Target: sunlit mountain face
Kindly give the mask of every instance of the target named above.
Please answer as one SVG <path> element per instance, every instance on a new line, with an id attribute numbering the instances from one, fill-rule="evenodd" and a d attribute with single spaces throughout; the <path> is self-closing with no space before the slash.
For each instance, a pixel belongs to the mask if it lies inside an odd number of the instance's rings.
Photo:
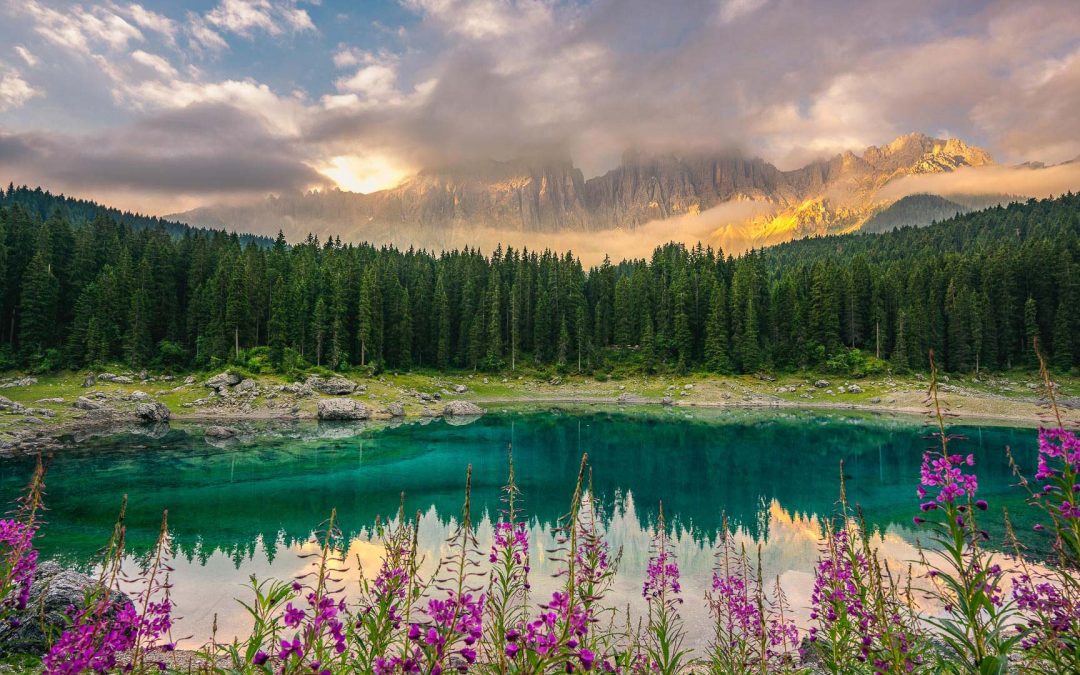
<path id="1" fill-rule="evenodd" d="M 198 3 L 29 0 L 0 8 L 0 173 L 8 180 L 155 215 L 173 214 L 185 222 L 301 239 L 308 234 L 430 248 L 504 245 L 576 249 L 586 258 L 635 256 L 668 239 L 719 246 L 731 252 L 809 235 L 854 231 L 907 195 L 931 194 L 970 208 L 1020 197 L 1043 197 L 1079 187 L 1080 124 L 1073 112 L 1080 97 L 1080 20 L 1071 1 L 896 4 L 885 0 L 792 6 L 772 0 L 696 2 L 417 0 L 350 3 L 343 0 L 204 0 Z M 906 209 L 903 224 L 921 224 L 938 211 Z M 596 247 L 598 230 L 608 251 Z"/>

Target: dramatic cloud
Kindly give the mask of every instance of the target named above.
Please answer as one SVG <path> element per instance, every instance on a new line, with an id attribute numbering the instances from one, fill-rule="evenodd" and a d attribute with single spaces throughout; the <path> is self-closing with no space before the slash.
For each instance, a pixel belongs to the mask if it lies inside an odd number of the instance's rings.
<path id="1" fill-rule="evenodd" d="M 3 4 L 0 41 L 14 46 L 0 58 L 23 63 L 30 71 L 4 70 L 0 98 L 0 128 L 11 138 L 34 138 L 34 179 L 49 185 L 76 178 L 61 154 L 42 151 L 62 141 L 76 157 L 95 158 L 96 181 L 131 190 L 124 162 L 187 159 L 174 170 L 155 171 L 157 203 L 165 203 L 169 177 L 186 204 L 199 198 L 199 182 L 178 174 L 216 156 L 239 175 L 214 172 L 215 187 L 202 192 L 206 200 L 331 183 L 354 191 L 384 188 L 419 168 L 479 159 L 552 152 L 569 153 L 589 176 L 610 168 L 627 147 L 676 152 L 738 147 L 788 168 L 837 151 L 879 144 L 911 131 L 961 138 L 987 148 L 1000 162 L 1060 162 L 1080 155 L 1080 15 L 1073 0 L 951 2 L 947 0 L 830 0 L 808 3 L 791 0 L 415 0 L 357 5 L 335 0 L 216 0 L 199 11 L 179 12 L 164 2 L 30 0 Z M 149 119 L 204 119 L 208 109 L 236 111 L 276 150 L 269 164 L 262 164 L 268 145 L 247 153 L 233 143 L 203 144 L 189 134 L 160 135 L 152 146 L 136 145 Z M 87 110 L 56 108 L 60 101 L 91 100 Z"/>

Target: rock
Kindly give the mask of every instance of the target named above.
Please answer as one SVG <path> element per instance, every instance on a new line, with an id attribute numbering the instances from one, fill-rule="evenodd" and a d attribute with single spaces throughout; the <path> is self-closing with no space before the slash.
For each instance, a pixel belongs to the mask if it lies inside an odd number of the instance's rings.
<path id="1" fill-rule="evenodd" d="M 424 418 L 432 418 L 438 416 L 436 412 L 429 408 L 425 407 L 420 410 L 420 416 Z"/>
<path id="2" fill-rule="evenodd" d="M 425 392 L 421 392 L 416 395 L 419 401 L 426 402 L 430 402 L 434 399 L 432 395 Z"/>
<path id="3" fill-rule="evenodd" d="M 620 404 L 624 404 L 630 402 L 631 398 L 630 394 L 622 393 L 617 397 L 616 401 Z"/>
<path id="4" fill-rule="evenodd" d="M 233 388 L 235 392 L 245 393 L 254 391 L 258 389 L 257 383 L 251 379 L 244 379 Z"/>
<path id="5" fill-rule="evenodd" d="M 171 412 L 167 406 L 160 402 L 152 400 L 148 402 L 143 402 L 136 405 L 136 413 L 139 418 L 151 422 L 167 422 L 170 418 Z"/>
<path id="6" fill-rule="evenodd" d="M 459 401 L 452 401 L 445 406 L 443 410 L 443 414 L 450 416 L 484 415 L 484 410 L 475 404 L 467 401 Z"/>
<path id="7" fill-rule="evenodd" d="M 838 392 L 841 394 L 847 393 L 848 390 L 846 385 L 842 385 L 838 387 Z"/>
<path id="8" fill-rule="evenodd" d="M 86 388 L 92 387 L 96 385 L 96 376 L 92 373 L 88 373 L 84 379 L 82 386 Z"/>
<path id="9" fill-rule="evenodd" d="M 814 382 L 814 387 L 818 388 L 822 388 L 822 389 L 830 387 L 830 382 L 825 380 L 818 380 Z"/>
<path id="10" fill-rule="evenodd" d="M 184 384 L 187 385 L 195 384 L 196 378 L 193 376 L 188 375 L 184 380 Z"/>
<path id="11" fill-rule="evenodd" d="M 847 387 L 848 393 L 857 394 L 863 393 L 864 390 L 857 384 L 852 384 Z"/>
<path id="12" fill-rule="evenodd" d="M 132 377 L 120 375 L 113 375 L 108 381 L 118 384 L 132 384 L 134 381 Z M 101 376 L 99 379 L 103 379 Z"/>
<path id="13" fill-rule="evenodd" d="M 756 378 L 763 381 L 772 382 L 776 381 L 776 377 L 767 373 L 759 372 L 754 374 Z"/>
<path id="14" fill-rule="evenodd" d="M 405 407 L 399 402 L 393 402 L 386 405 L 383 411 L 392 417 L 405 417 Z"/>
<path id="15" fill-rule="evenodd" d="M 35 403 L 44 404 L 61 404 L 65 402 L 64 398 L 57 397 L 55 398 L 46 398 L 38 399 Z"/>
<path id="16" fill-rule="evenodd" d="M 336 396 L 348 395 L 354 393 L 357 388 L 357 384 L 351 380 L 338 376 L 327 378 L 312 375 L 308 377 L 305 382 L 308 387 L 316 391 L 326 394 Z"/>
<path id="17" fill-rule="evenodd" d="M 881 398 L 879 397 L 873 397 L 868 400 L 872 404 L 877 404 L 881 403 Z"/>
<path id="18" fill-rule="evenodd" d="M 139 372 L 138 377 L 141 381 L 146 381 L 148 378 L 148 371 L 144 369 Z"/>
<path id="19" fill-rule="evenodd" d="M 234 429 L 222 426 L 209 426 L 204 431 L 204 436 L 209 438 L 220 439 L 232 438 L 236 436 L 238 432 Z"/>
<path id="20" fill-rule="evenodd" d="M 136 401 L 153 401 L 152 397 L 147 393 L 140 390 L 136 390 L 130 394 L 130 399 Z"/>
<path id="21" fill-rule="evenodd" d="M 22 618 L 16 626 L 7 621 L 0 624 L 0 653 L 31 653 L 37 655 L 43 653 L 47 647 L 50 636 L 54 639 L 67 627 L 68 620 L 66 614 L 69 605 L 82 606 L 88 591 L 97 585 L 97 580 L 91 576 L 63 568 L 55 561 L 45 561 L 37 566 L 26 609 L 21 612 Z M 111 595 L 112 604 L 119 606 L 130 599 L 125 595 L 114 590 Z"/>
<path id="22" fill-rule="evenodd" d="M 468 392 L 468 386 L 461 384 L 455 384 L 452 388 L 453 392 L 458 394 L 462 394 Z"/>
<path id="23" fill-rule="evenodd" d="M 674 406 L 674 401 L 672 397 L 666 394 L 661 400 L 662 405 L 667 406 Z"/>
<path id="24" fill-rule="evenodd" d="M 55 417 L 55 412 L 49 409 L 43 408 L 29 408 L 24 411 L 24 415 L 34 415 L 48 418 Z"/>
<path id="25" fill-rule="evenodd" d="M 684 391 L 689 391 L 693 389 L 695 385 L 691 384 L 686 384 L 682 387 Z"/>
<path id="26" fill-rule="evenodd" d="M 95 410 L 100 410 L 104 408 L 103 405 L 93 400 L 86 397 L 78 397 L 73 404 L 75 408 L 88 411 Z"/>
<path id="27" fill-rule="evenodd" d="M 26 377 L 18 379 L 0 385 L 0 388 L 8 388 L 30 386 L 37 384 L 38 380 L 33 377 Z"/>
<path id="28" fill-rule="evenodd" d="M 370 411 L 365 405 L 355 400 L 346 398 L 330 398 L 319 400 L 317 406 L 319 420 L 367 420 L 370 416 Z"/>
<path id="29" fill-rule="evenodd" d="M 224 372 L 210 378 L 205 381 L 204 385 L 211 388 L 218 389 L 229 386 L 233 386 L 241 382 L 240 376 L 234 373 L 228 372 Z"/>

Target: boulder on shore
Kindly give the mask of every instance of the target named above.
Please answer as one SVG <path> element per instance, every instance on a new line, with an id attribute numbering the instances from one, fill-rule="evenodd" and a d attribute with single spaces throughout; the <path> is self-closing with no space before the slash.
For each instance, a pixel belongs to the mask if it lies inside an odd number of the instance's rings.
<path id="1" fill-rule="evenodd" d="M 87 397 L 79 397 L 74 401 L 73 406 L 77 409 L 88 411 L 103 409 L 105 406 Z"/>
<path id="2" fill-rule="evenodd" d="M 216 389 L 229 386 L 233 386 L 241 382 L 241 377 L 235 373 L 229 372 L 223 372 L 208 379 L 204 384 L 208 387 Z"/>
<path id="3" fill-rule="evenodd" d="M 166 405 L 158 401 L 149 401 L 147 402 L 141 402 L 136 405 L 136 413 L 139 418 L 151 422 L 167 422 L 171 416 L 171 411 Z"/>
<path id="4" fill-rule="evenodd" d="M 319 400 L 317 405 L 318 409 L 318 418 L 322 420 L 367 420 L 370 416 L 370 410 L 363 404 L 355 400 L 346 398 L 329 398 Z"/>
<path id="5" fill-rule="evenodd" d="M 449 416 L 475 416 L 484 414 L 484 410 L 472 402 L 471 401 L 452 401 L 445 406 L 443 410 L 443 414 Z"/>
<path id="6" fill-rule="evenodd" d="M 35 572 L 28 602 L 25 609 L 19 612 L 19 621 L 13 622 L 9 621 L 0 623 L 0 653 L 17 653 L 42 654 L 47 648 L 51 633 L 54 640 L 68 625 L 67 609 L 73 605 L 78 608 L 83 605 L 88 590 L 97 584 L 97 580 L 91 576 L 64 568 L 54 561 L 47 561 L 39 564 Z M 125 595 L 114 590 L 110 595 L 114 606 L 119 606 L 130 599 Z"/>
<path id="7" fill-rule="evenodd" d="M 392 417 L 405 417 L 405 409 L 403 404 L 399 402 L 391 402 L 385 407 L 384 412 Z"/>
<path id="8" fill-rule="evenodd" d="M 352 394 L 356 391 L 358 385 L 353 381 L 343 377 L 337 376 L 326 378 L 313 375 L 307 378 L 305 382 L 310 388 L 322 393 L 334 396 L 340 396 Z"/>

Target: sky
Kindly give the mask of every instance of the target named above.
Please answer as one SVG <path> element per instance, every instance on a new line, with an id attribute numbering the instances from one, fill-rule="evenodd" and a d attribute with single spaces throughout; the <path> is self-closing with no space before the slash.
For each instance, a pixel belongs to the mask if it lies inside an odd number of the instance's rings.
<path id="1" fill-rule="evenodd" d="M 985 148 L 1000 162 L 1060 162 L 1080 157 L 1080 8 L 1075 0 L 347 0 L 91 0 L 0 0 L 0 180 L 35 185 L 147 213 L 163 214 L 202 205 L 312 189 L 376 190 L 392 186 L 419 169 L 482 159 L 553 153 L 570 156 L 588 177 L 612 168 L 626 149 L 684 152 L 737 147 L 787 168 L 846 149 L 860 149 L 912 131 L 962 139 Z"/>

